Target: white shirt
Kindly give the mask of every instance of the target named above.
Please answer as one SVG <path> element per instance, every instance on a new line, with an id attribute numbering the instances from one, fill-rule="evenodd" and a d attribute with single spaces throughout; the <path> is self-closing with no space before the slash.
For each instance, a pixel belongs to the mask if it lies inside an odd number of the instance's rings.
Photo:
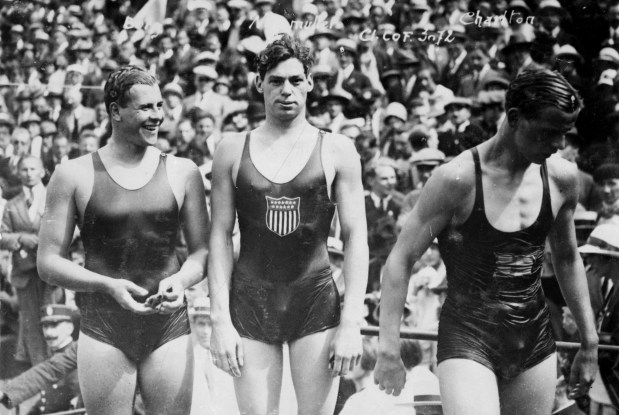
<path id="1" fill-rule="evenodd" d="M 46 190 L 45 186 L 41 182 L 31 188 L 24 186 L 23 190 L 27 200 L 31 200 L 31 205 L 28 211 L 28 215 L 32 223 L 34 223 L 40 219 L 44 213 L 46 196 Z"/>

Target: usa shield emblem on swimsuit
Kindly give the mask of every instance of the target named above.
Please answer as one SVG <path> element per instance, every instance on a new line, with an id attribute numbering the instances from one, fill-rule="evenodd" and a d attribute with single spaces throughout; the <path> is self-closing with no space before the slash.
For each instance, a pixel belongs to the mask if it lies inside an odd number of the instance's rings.
<path id="1" fill-rule="evenodd" d="M 294 198 L 285 198 L 287 197 L 275 198 L 265 196 L 267 204 L 266 219 L 267 228 L 276 234 L 283 237 L 293 232 L 298 228 L 300 221 L 300 197 Z"/>

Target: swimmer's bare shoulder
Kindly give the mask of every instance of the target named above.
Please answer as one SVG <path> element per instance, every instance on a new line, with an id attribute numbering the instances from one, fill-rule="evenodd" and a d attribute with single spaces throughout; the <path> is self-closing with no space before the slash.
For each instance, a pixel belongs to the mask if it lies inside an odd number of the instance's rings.
<path id="1" fill-rule="evenodd" d="M 217 145 L 213 159 L 213 175 L 220 174 L 224 171 L 236 178 L 246 138 L 247 133 L 239 133 L 227 134 Z"/>
<path id="2" fill-rule="evenodd" d="M 58 165 L 57 165 L 48 185 L 48 193 L 49 197 L 67 197 L 74 201 L 76 206 L 81 215 L 84 210 L 87 203 L 90 198 L 94 181 L 94 167 L 91 153 L 87 154 Z"/>
<path id="3" fill-rule="evenodd" d="M 578 170 L 577 165 L 558 156 L 552 156 L 547 161 L 548 174 L 550 181 L 551 199 L 553 206 L 553 211 L 557 212 L 556 202 L 560 201 L 559 208 L 566 203 L 576 205 L 578 198 Z"/>

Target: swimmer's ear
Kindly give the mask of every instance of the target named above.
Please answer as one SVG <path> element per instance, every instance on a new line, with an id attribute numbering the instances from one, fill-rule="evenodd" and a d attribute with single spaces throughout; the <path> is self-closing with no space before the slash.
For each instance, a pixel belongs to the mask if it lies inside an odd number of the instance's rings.
<path id="1" fill-rule="evenodd" d="M 109 107 L 110 113 L 110 118 L 115 120 L 116 121 L 120 121 L 121 118 L 119 110 L 120 108 L 119 104 L 116 102 L 112 102 Z"/>
<path id="2" fill-rule="evenodd" d="M 260 74 L 257 74 L 254 80 L 255 85 L 258 92 L 262 94 L 263 92 L 262 83 L 263 85 L 263 79 L 262 79 Z"/>
<path id="3" fill-rule="evenodd" d="M 509 125 L 512 129 L 516 129 L 518 124 L 518 121 L 521 119 L 522 115 L 519 110 L 519 109 L 513 107 L 508 110 L 506 115 Z"/>

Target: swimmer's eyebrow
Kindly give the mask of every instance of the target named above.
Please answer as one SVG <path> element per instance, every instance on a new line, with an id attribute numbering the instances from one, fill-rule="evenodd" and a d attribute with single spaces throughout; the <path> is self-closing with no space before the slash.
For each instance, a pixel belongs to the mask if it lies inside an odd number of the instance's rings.
<path id="1" fill-rule="evenodd" d="M 293 75 L 288 78 L 282 76 L 274 75 L 270 75 L 269 77 L 269 81 L 282 81 L 286 79 L 297 80 L 303 79 L 303 76 L 301 75 Z"/>

